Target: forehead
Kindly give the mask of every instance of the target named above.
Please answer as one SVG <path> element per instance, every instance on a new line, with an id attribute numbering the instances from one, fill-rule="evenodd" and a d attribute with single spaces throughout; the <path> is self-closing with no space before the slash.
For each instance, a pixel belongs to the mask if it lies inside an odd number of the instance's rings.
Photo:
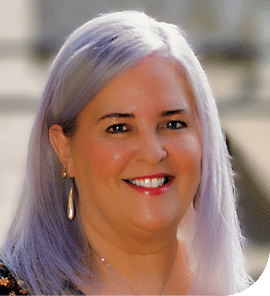
<path id="1" fill-rule="evenodd" d="M 88 105 L 86 109 L 90 108 L 97 117 L 102 113 L 119 111 L 128 112 L 140 112 L 145 111 L 148 106 L 150 110 L 161 111 L 172 109 L 180 109 L 195 110 L 196 108 L 193 93 L 189 82 L 182 68 L 177 63 L 165 58 L 153 56 L 146 58 L 116 77 L 105 87 L 99 93 Z"/>

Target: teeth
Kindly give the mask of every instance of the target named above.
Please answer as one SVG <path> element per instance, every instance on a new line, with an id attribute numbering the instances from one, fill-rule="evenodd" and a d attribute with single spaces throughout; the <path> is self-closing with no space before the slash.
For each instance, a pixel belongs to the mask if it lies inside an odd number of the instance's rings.
<path id="1" fill-rule="evenodd" d="M 149 188 L 155 188 L 159 187 L 163 185 L 165 181 L 165 178 L 154 178 L 152 179 L 137 179 L 129 180 L 132 184 L 137 186 Z"/>
<path id="2" fill-rule="evenodd" d="M 152 187 L 155 187 L 153 188 L 158 187 L 159 183 L 158 179 L 152 179 Z"/>
<path id="3" fill-rule="evenodd" d="M 150 188 L 152 187 L 152 183 L 150 179 L 145 179 L 144 184 L 143 182 L 139 184 L 143 184 L 142 188 L 143 187 Z"/>

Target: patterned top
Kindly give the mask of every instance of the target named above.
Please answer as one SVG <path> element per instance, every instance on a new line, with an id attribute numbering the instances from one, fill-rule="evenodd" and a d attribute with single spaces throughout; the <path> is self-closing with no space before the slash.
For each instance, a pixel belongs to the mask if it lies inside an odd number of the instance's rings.
<path id="1" fill-rule="evenodd" d="M 11 272 L 0 262 L 0 295 L 29 295 L 29 294 L 26 290 L 21 287 L 21 283 L 15 279 Z"/>
<path id="2" fill-rule="evenodd" d="M 30 293 L 21 287 L 22 282 L 16 280 L 12 273 L 10 272 L 6 266 L 4 266 L 0 261 L 0 295 L 30 295 Z M 81 291 L 77 289 L 75 285 L 70 282 L 66 281 L 64 285 L 65 287 L 66 294 L 71 295 L 71 294 L 78 295 L 84 295 Z"/>

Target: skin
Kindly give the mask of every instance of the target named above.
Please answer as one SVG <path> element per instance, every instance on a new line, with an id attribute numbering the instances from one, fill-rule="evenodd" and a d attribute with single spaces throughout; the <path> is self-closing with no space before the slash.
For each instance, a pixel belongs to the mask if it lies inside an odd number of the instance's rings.
<path id="1" fill-rule="evenodd" d="M 164 293 L 169 294 L 186 293 L 190 284 L 190 278 L 184 246 L 177 238 L 177 229 L 180 222 L 194 198 L 200 182 L 201 168 L 201 131 L 193 94 L 187 79 L 180 67 L 168 59 L 152 56 L 140 62 L 111 81 L 86 107 L 79 115 L 76 133 L 72 138 L 66 137 L 59 125 L 51 126 L 49 132 L 51 142 L 62 164 L 67 167 L 68 176 L 75 178 L 80 197 L 78 214 L 82 220 L 90 245 L 110 263 L 117 271 L 131 282 L 138 283 L 136 287 L 146 294 L 159 294 L 176 251 L 176 259 Z M 174 176 L 170 190 L 164 194 L 153 196 L 138 192 L 129 186 L 124 180 L 159 173 L 165 173 Z M 100 293 L 124 294 L 133 292 L 119 277 L 114 274 L 117 287 L 106 291 L 106 287 Z M 109 278 L 106 274 L 106 267 L 95 255 L 97 268 L 104 271 L 103 283 L 109 283 Z M 113 113 L 129 114 L 124 117 L 106 116 Z M 180 113 L 163 115 L 165 111 L 182 110 Z M 87 293 L 87 286 L 80 288 Z"/>

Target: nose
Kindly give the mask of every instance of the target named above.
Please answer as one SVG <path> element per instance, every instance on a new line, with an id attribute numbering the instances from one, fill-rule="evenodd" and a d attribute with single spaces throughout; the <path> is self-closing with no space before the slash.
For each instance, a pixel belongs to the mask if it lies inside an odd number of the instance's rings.
<path id="1" fill-rule="evenodd" d="M 142 135 L 138 136 L 138 141 L 137 145 L 138 145 L 136 150 L 135 157 L 138 161 L 147 163 L 151 165 L 155 165 L 159 163 L 168 156 L 168 153 L 164 146 L 164 142 L 161 137 L 154 132 L 151 133 L 149 132 Z"/>

